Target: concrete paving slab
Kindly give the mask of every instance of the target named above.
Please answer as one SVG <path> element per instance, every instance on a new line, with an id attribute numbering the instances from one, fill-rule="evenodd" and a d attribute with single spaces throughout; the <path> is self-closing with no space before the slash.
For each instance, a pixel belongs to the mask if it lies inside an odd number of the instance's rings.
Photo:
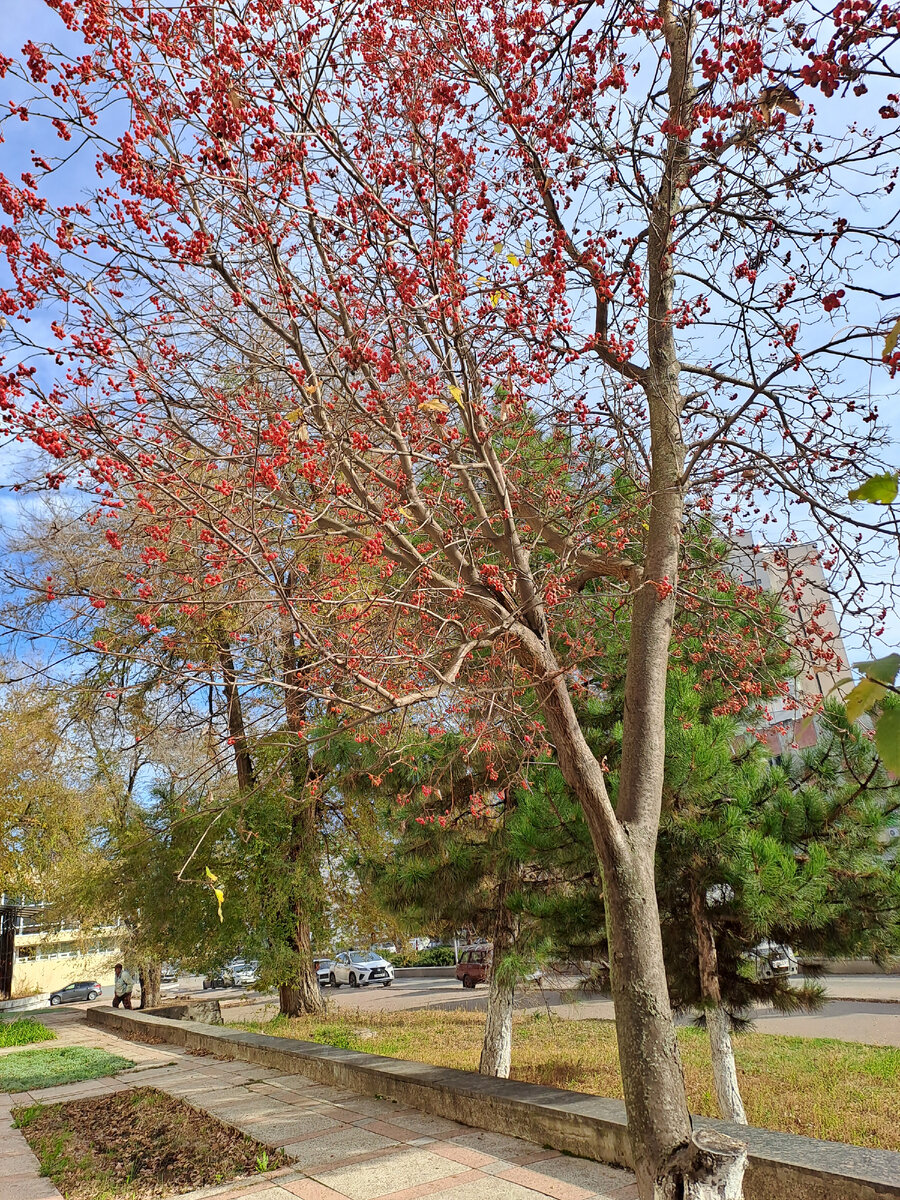
<path id="1" fill-rule="evenodd" d="M 255 1118 L 251 1117 L 241 1117 L 233 1118 L 227 1111 L 216 1113 L 221 1120 L 234 1125 L 259 1141 L 271 1146 L 281 1146 L 331 1132 L 335 1134 L 339 1131 L 348 1128 L 336 1120 L 315 1114 L 309 1115 L 280 1115 Z"/>
<path id="2" fill-rule="evenodd" d="M 288 1142 L 282 1143 L 285 1151 L 297 1165 L 303 1168 L 324 1165 L 333 1162 L 397 1148 L 397 1143 L 380 1135 L 354 1127 L 348 1127 L 332 1133 L 328 1133 L 312 1139 L 292 1144 Z"/>
<path id="3" fill-rule="evenodd" d="M 391 1115 L 390 1120 L 423 1136 L 432 1136 L 440 1139 L 451 1138 L 467 1132 L 467 1127 L 451 1120 L 422 1113 L 399 1113 L 395 1110 Z"/>
<path id="4" fill-rule="evenodd" d="M 3 1190 L 3 1200 L 62 1200 L 60 1193 L 49 1180 L 31 1173 L 4 1177 L 2 1182 Z"/>
<path id="5" fill-rule="evenodd" d="M 396 1116 L 405 1116 L 418 1117 L 422 1115 L 416 1110 L 391 1100 L 363 1097 L 357 1095 L 347 1100 L 339 1102 L 338 1106 L 361 1117 L 375 1118 L 390 1121 Z"/>
<path id="6" fill-rule="evenodd" d="M 597 1193 L 611 1186 L 625 1186 L 632 1181 L 631 1173 L 591 1161 L 567 1156 L 557 1156 L 548 1160 L 528 1164 L 527 1170 L 537 1176 L 555 1180 Z"/>
<path id="7" fill-rule="evenodd" d="M 466 1182 L 452 1189 L 450 1196 L 454 1200 L 537 1200 L 541 1194 L 511 1181 L 498 1179 L 497 1177 L 484 1177 L 470 1182 Z"/>
<path id="8" fill-rule="evenodd" d="M 404 1149 L 373 1161 L 330 1170 L 310 1171 L 313 1178 L 352 1200 L 373 1200 L 391 1193 L 465 1173 L 471 1168 L 432 1153 L 425 1149 Z"/>
<path id="9" fill-rule="evenodd" d="M 453 1144 L 467 1147 L 487 1155 L 514 1163 L 522 1156 L 535 1149 L 534 1144 L 522 1139 L 486 1131 L 468 1129 L 453 1138 Z"/>
<path id="10" fill-rule="evenodd" d="M 585 1188 L 563 1181 L 542 1176 L 525 1167 L 513 1167 L 496 1175 L 496 1179 L 515 1183 L 543 1195 L 549 1195 L 554 1200 L 589 1200 L 594 1194 L 594 1189 Z"/>

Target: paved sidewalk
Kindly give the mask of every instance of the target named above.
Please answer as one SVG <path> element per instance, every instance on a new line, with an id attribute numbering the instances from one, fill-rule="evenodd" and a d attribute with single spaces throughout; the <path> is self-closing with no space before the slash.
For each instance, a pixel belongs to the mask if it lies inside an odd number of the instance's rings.
<path id="1" fill-rule="evenodd" d="M 116 1077 L 0 1097 L 0 1147 L 19 1146 L 22 1135 L 10 1129 L 9 1110 L 14 1106 L 102 1095 L 128 1088 L 153 1086 L 214 1115 L 271 1148 L 283 1148 L 293 1162 L 281 1171 L 180 1195 L 182 1200 L 237 1200 L 246 1196 L 256 1200 L 412 1200 L 446 1191 L 448 1200 L 629 1200 L 638 1195 L 632 1173 L 547 1150 L 520 1138 L 481 1131 L 386 1100 L 324 1086 L 305 1077 L 240 1062 L 224 1061 L 169 1046 L 157 1047 L 131 1042 L 76 1022 L 64 1022 L 58 1043 L 97 1046 L 141 1063 Z M 37 1176 L 37 1161 L 19 1148 L 0 1161 L 4 1200 L 57 1200 L 58 1191 Z"/>

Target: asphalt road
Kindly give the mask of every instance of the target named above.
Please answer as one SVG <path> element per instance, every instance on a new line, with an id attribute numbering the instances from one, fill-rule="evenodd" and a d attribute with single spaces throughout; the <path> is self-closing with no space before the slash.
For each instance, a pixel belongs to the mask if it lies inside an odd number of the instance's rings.
<path id="1" fill-rule="evenodd" d="M 758 1032 L 803 1037 L 828 1038 L 900 1047 L 900 976 L 827 976 L 823 980 L 832 998 L 816 1013 L 785 1016 L 770 1009 L 759 1009 L 753 1018 Z M 333 1010 L 358 1012 L 387 1011 L 393 1012 L 431 1008 L 484 1010 L 487 990 L 483 987 L 467 992 L 453 979 L 423 980 L 396 980 L 390 988 L 375 987 L 325 989 L 325 996 Z M 203 990 L 200 978 L 182 978 L 175 984 L 163 985 L 164 998 L 180 994 L 221 1000 L 226 1021 L 265 1019 L 277 1013 L 277 998 L 234 989 Z M 572 989 L 544 988 L 533 988 L 519 997 L 517 1008 L 544 1008 L 560 1019 L 614 1019 L 612 1000 L 601 997 L 581 996 Z M 105 996 L 93 1004 L 109 1004 L 112 996 Z M 73 1010 L 87 1008 L 87 1003 L 66 1006 Z"/>

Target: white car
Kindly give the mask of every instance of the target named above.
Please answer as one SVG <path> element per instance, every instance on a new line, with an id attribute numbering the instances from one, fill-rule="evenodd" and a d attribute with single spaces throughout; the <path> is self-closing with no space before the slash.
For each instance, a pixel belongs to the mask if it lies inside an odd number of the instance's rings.
<path id="1" fill-rule="evenodd" d="M 258 976 L 259 964 L 255 961 L 235 960 L 230 964 L 233 977 L 233 982 L 235 986 L 249 986 L 257 982 Z"/>
<path id="2" fill-rule="evenodd" d="M 332 987 L 338 988 L 347 982 L 352 988 L 379 982 L 383 987 L 389 987 L 394 980 L 394 968 L 389 962 L 372 951 L 346 951 L 337 955 L 332 963 L 329 975 L 329 981 Z"/>
<path id="3" fill-rule="evenodd" d="M 792 977 L 797 975 L 799 970 L 798 961 L 795 954 L 789 946 L 771 943 L 766 941 L 759 944 L 751 953 L 755 962 L 757 978 L 761 980 L 777 977 Z"/>

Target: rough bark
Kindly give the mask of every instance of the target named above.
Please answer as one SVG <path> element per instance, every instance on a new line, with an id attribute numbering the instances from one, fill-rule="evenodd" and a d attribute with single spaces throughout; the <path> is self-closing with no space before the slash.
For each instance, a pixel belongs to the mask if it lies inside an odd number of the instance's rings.
<path id="1" fill-rule="evenodd" d="M 730 1029 L 730 1019 L 721 1004 L 721 991 L 718 973 L 717 952 L 713 928 L 706 914 L 702 889 L 696 881 L 691 882 L 691 910 L 697 943 L 700 986 L 710 1046 L 715 1089 L 721 1116 L 736 1123 L 747 1124 L 739 1087 Z"/>
<path id="2" fill-rule="evenodd" d="M 293 631 L 287 626 L 283 633 L 282 653 L 285 719 L 292 741 L 288 754 L 291 777 L 290 796 L 290 831 L 286 854 L 292 875 L 296 881 L 289 904 L 291 925 L 290 938 L 294 955 L 293 977 L 279 984 L 280 1015 L 295 1016 L 303 1013 L 322 1014 L 325 1010 L 313 962 L 311 921 L 310 916 L 321 893 L 321 879 L 315 774 L 304 735 L 306 712 L 306 694 Z M 286 586 L 290 593 L 293 580 L 289 578 Z"/>
<path id="3" fill-rule="evenodd" d="M 506 905 L 507 887 L 505 880 L 498 889 L 497 908 L 493 932 L 493 950 L 489 981 L 489 992 L 485 1028 L 479 1066 L 479 1073 L 493 1077 L 508 1078 L 511 1066 L 512 1024 L 515 984 L 504 980 L 502 966 L 504 956 L 513 947 L 515 935 L 512 917 Z"/>
<path id="4" fill-rule="evenodd" d="M 228 728 L 233 747 L 239 791 L 243 794 L 254 787 L 254 772 L 247 739 L 239 688 L 237 684 L 237 674 L 230 644 L 224 636 L 220 635 L 217 642 L 217 651 L 221 667 L 226 700 Z"/>
<path id="5" fill-rule="evenodd" d="M 688 1164 L 684 1171 L 685 1184 L 683 1193 L 677 1193 L 680 1200 L 706 1200 L 741 1200 L 743 1176 L 747 1165 L 747 1151 L 745 1146 L 723 1134 L 707 1130 L 700 1130 L 693 1134 L 686 1156 Z"/>
<path id="6" fill-rule="evenodd" d="M 279 984 L 279 1015 L 293 1017 L 308 1014 L 322 1014 L 325 1008 L 314 972 L 309 973 L 300 971 L 295 983 Z"/>
<path id="7" fill-rule="evenodd" d="M 161 1002 L 161 963 L 152 962 L 142 963 L 139 967 L 139 981 L 141 993 L 140 1004 L 141 1009 L 158 1007 Z"/>

